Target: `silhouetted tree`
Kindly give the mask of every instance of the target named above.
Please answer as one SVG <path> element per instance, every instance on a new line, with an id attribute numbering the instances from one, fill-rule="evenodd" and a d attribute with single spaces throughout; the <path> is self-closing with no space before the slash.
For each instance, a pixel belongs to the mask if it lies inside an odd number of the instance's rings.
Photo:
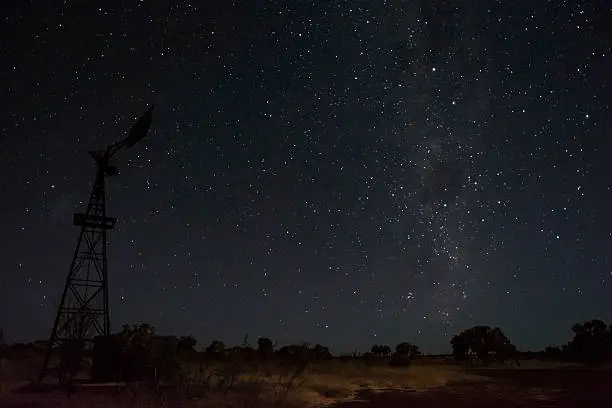
<path id="1" fill-rule="evenodd" d="M 226 350 L 225 355 L 226 357 L 230 357 L 235 360 L 245 361 L 249 361 L 254 359 L 259 356 L 259 351 L 249 346 L 240 346 L 236 346 Z"/>
<path id="2" fill-rule="evenodd" d="M 225 354 L 225 345 L 224 343 L 220 341 L 215 340 L 211 342 L 211 343 L 205 350 L 206 354 L 212 357 L 217 358 L 222 358 Z"/>
<path id="3" fill-rule="evenodd" d="M 517 354 L 516 348 L 499 328 L 492 328 L 488 326 L 479 325 L 466 330 L 452 337 L 450 342 L 453 349 L 453 356 L 458 360 L 464 360 L 469 359 L 472 354 L 476 355 L 483 364 L 488 364 L 490 354 L 494 354 L 502 363 L 509 358 L 515 358 Z"/>
<path id="4" fill-rule="evenodd" d="M 268 338 L 261 338 L 261 336 L 258 340 L 258 354 L 262 357 L 268 358 L 272 356 L 274 352 L 274 345 L 272 341 Z"/>
<path id="5" fill-rule="evenodd" d="M 196 346 L 197 342 L 194 337 L 190 336 L 181 336 L 178 340 L 177 348 L 180 350 L 187 351 L 194 351 Z"/>
<path id="6" fill-rule="evenodd" d="M 397 354 L 398 355 L 403 356 L 407 356 L 411 358 L 413 358 L 419 355 L 420 354 L 419 347 L 410 343 L 406 342 L 405 342 L 398 344 L 395 349 Z"/>
<path id="7" fill-rule="evenodd" d="M 512 344 L 505 334 L 501 330 L 500 328 L 496 327 L 490 332 L 490 339 L 491 343 L 489 347 L 495 354 L 500 363 L 503 364 L 508 360 L 514 360 L 518 365 L 518 352 L 516 346 Z"/>
<path id="8" fill-rule="evenodd" d="M 599 364 L 608 361 L 612 359 L 612 326 L 607 326 L 606 323 L 598 319 L 594 319 L 581 324 L 576 324 L 571 328 L 574 335 L 573 340 L 569 342 L 566 349 L 573 359 L 591 364 Z"/>
<path id="9" fill-rule="evenodd" d="M 391 365 L 408 365 L 420 354 L 419 347 L 410 343 L 406 342 L 402 342 L 396 346 L 395 351 L 396 351 L 391 361 Z"/>
<path id="10" fill-rule="evenodd" d="M 284 346 L 279 349 L 276 354 L 278 358 L 283 359 L 297 361 L 307 361 L 310 357 L 310 351 L 308 343 L 301 343 L 303 344 L 290 345 Z"/>
<path id="11" fill-rule="evenodd" d="M 546 358 L 557 359 L 561 358 L 563 356 L 563 352 L 561 348 L 558 346 L 546 346 L 543 352 L 543 356 Z"/>
<path id="12" fill-rule="evenodd" d="M 121 338 L 124 349 L 124 352 L 136 358 L 142 358 L 142 356 L 148 355 L 148 348 L 150 344 L 150 339 L 155 333 L 154 327 L 147 323 L 131 325 L 123 325 L 122 330 L 119 334 Z"/>
<path id="13" fill-rule="evenodd" d="M 373 345 L 371 349 L 371 353 L 374 355 L 382 357 L 387 357 L 392 354 L 391 353 L 391 349 L 389 346 L 385 345 Z"/>
<path id="14" fill-rule="evenodd" d="M 132 325 L 124 324 L 122 327 L 122 334 L 141 335 L 155 335 L 155 328 L 151 325 L 147 323 L 143 323 L 141 324 L 136 324 Z"/>
<path id="15" fill-rule="evenodd" d="M 275 353 L 276 357 L 280 358 L 281 359 L 288 359 L 290 356 L 290 347 L 288 346 L 282 346 L 282 347 L 278 349 Z"/>
<path id="16" fill-rule="evenodd" d="M 323 360 L 332 358 L 329 348 L 324 346 L 320 344 L 317 344 L 312 348 L 311 353 L 313 359 L 318 360 Z"/>
<path id="17" fill-rule="evenodd" d="M 178 339 L 177 346 L 177 351 L 179 356 L 189 359 L 194 357 L 197 353 L 195 349 L 197 342 L 194 337 L 190 336 L 182 336 Z"/>
<path id="18" fill-rule="evenodd" d="M 561 351 L 562 355 L 568 358 L 571 358 L 570 346 L 569 343 L 561 346 Z"/>
<path id="19" fill-rule="evenodd" d="M 470 349 L 469 338 L 463 331 L 462 333 L 454 335 L 451 339 L 452 353 L 455 360 L 460 361 L 464 361 L 468 359 L 468 353 Z"/>
<path id="20" fill-rule="evenodd" d="M 488 326 L 476 326 L 468 330 L 467 334 L 469 341 L 471 351 L 478 357 L 483 364 L 488 364 L 489 360 L 489 353 L 493 351 L 493 343 L 491 335 L 492 329 Z"/>

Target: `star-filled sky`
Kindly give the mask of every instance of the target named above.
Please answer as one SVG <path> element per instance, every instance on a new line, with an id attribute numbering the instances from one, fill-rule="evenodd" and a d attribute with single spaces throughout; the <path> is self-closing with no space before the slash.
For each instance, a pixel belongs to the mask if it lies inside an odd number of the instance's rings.
<path id="1" fill-rule="evenodd" d="M 0 323 L 8 340 L 30 341 L 48 336 L 79 232 L 72 224 L 72 213 L 84 211 L 96 168 L 86 151 L 102 148 L 125 136 L 135 119 L 154 103 L 156 107 L 149 137 L 114 159 L 122 174 L 108 180 L 108 214 L 119 218 L 109 245 L 110 303 L 113 329 L 124 323 L 149 322 L 160 332 L 195 336 L 202 345 L 216 339 L 238 345 L 247 331 L 252 341 L 267 335 L 283 344 L 306 341 L 323 343 L 337 353 L 409 340 L 429 352 L 449 351 L 449 336 L 474 324 L 499 325 L 519 348 L 538 348 L 567 341 L 572 323 L 597 317 L 612 321 L 612 203 L 611 76 L 612 6 L 609 1 L 424 1 L 255 1 L 75 0 L 71 1 L 13 1 L 3 7 L 0 66 L 3 87 L 0 103 L 5 113 L 0 124 L 0 210 L 4 228 L 0 244 Z"/>

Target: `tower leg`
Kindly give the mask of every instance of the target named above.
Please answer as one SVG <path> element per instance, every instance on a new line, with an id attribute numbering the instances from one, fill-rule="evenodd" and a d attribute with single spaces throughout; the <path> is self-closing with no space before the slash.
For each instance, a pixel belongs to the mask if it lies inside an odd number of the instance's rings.
<path id="1" fill-rule="evenodd" d="M 98 162 L 98 169 L 87 208 L 86 214 L 74 214 L 74 224 L 81 227 L 79 236 L 48 344 L 48 348 L 39 377 L 39 382 L 52 373 L 56 373 L 59 383 L 71 382 L 80 368 L 84 353 L 95 336 L 106 336 L 110 334 L 110 325 L 108 299 L 107 260 L 106 256 L 107 230 L 112 229 L 117 219 L 106 217 L 105 202 L 105 163 Z M 51 362 L 54 351 L 58 351 L 59 365 L 52 367 Z"/>

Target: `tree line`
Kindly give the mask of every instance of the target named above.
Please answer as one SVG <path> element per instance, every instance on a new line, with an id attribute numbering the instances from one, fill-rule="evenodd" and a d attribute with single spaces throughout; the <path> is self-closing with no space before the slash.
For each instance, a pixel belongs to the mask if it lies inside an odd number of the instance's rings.
<path id="1" fill-rule="evenodd" d="M 550 359 L 580 362 L 590 364 L 598 364 L 612 361 L 612 324 L 608 325 L 603 320 L 594 319 L 581 323 L 574 324 L 571 328 L 572 338 L 567 344 L 547 346 L 544 350 L 533 352 L 520 352 L 517 348 L 499 327 L 479 325 L 464 330 L 452 336 L 450 343 L 453 358 L 458 362 L 465 362 L 487 364 L 494 361 L 502 363 L 509 361 L 518 361 L 519 357 Z M 333 358 L 329 348 L 318 343 L 312 346 L 308 343 L 292 344 L 279 347 L 277 343 L 266 337 L 258 338 L 256 345 L 250 346 L 247 334 L 240 345 L 229 347 L 220 341 L 214 340 L 200 352 L 196 350 L 197 340 L 192 336 L 171 337 L 176 338 L 176 351 L 180 356 L 189 358 L 200 356 L 216 359 L 240 358 L 245 359 L 271 358 L 299 360 L 325 360 Z M 369 351 L 361 355 L 354 353 L 353 358 L 360 357 L 364 358 L 375 357 L 387 359 L 393 364 L 405 365 L 422 355 L 419 346 L 406 342 L 401 342 L 393 350 L 389 345 L 374 344 Z M 146 348 L 150 338 L 155 336 L 155 328 L 147 323 L 138 325 L 124 325 L 121 331 L 114 335 L 120 342 L 125 350 L 137 351 Z M 40 349 L 43 342 L 32 344 L 15 344 L 8 347 L 0 328 L 0 360 L 8 355 L 11 350 L 15 352 Z"/>
<path id="2" fill-rule="evenodd" d="M 593 319 L 583 323 L 578 323 L 572 326 L 571 331 L 574 338 L 567 343 L 560 346 L 547 346 L 542 354 L 546 358 L 560 359 L 581 362 L 594 365 L 606 363 L 612 361 L 612 324 L 608 325 L 602 320 L 598 319 Z"/>
<path id="3" fill-rule="evenodd" d="M 591 364 L 602 364 L 612 361 L 612 324 L 608 325 L 602 320 L 594 319 L 583 323 L 574 324 L 571 328 L 572 338 L 568 343 L 558 346 L 549 346 L 538 352 L 519 352 L 515 346 L 499 327 L 481 326 L 475 326 L 453 336 L 450 341 L 453 356 L 457 361 L 472 362 L 477 361 L 485 365 L 493 360 L 497 360 L 502 363 L 512 359 L 518 363 L 519 357 L 560 360 Z"/>

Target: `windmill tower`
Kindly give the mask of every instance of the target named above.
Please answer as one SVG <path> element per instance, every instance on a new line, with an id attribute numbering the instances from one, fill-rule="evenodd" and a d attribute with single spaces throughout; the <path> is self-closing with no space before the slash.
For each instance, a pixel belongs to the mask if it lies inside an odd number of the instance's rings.
<path id="1" fill-rule="evenodd" d="M 51 374 L 56 375 L 60 384 L 70 382 L 78 370 L 83 357 L 83 353 L 88 347 L 95 336 L 108 336 L 110 332 L 110 323 L 108 297 L 107 231 L 113 228 L 117 219 L 106 215 L 105 194 L 106 177 L 117 175 L 118 169 L 110 163 L 110 159 L 123 148 L 130 148 L 146 136 L 152 119 L 154 104 L 135 123 L 126 138 L 109 146 L 104 150 L 88 152 L 96 162 L 96 173 L 89 201 L 85 213 L 74 213 L 73 224 L 80 227 L 80 232 L 51 333 L 49 339 L 48 348 L 39 377 L 39 383 Z M 51 357 L 57 350 L 60 363 L 51 367 Z"/>

